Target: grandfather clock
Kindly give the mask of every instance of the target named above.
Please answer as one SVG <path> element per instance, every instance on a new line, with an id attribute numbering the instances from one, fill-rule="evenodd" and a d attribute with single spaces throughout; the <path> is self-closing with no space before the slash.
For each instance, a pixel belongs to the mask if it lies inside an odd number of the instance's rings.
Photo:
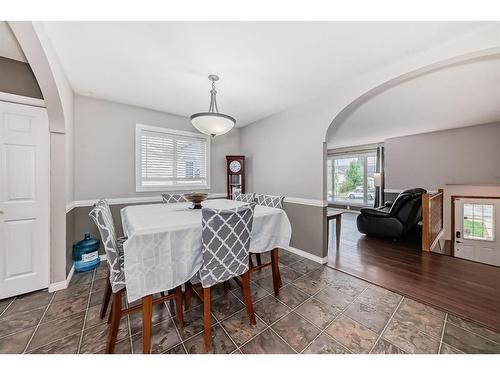
<path id="1" fill-rule="evenodd" d="M 226 155 L 227 169 L 227 199 L 232 199 L 233 191 L 238 190 L 242 193 L 245 193 L 245 170 L 244 166 L 245 156 L 241 155 Z"/>

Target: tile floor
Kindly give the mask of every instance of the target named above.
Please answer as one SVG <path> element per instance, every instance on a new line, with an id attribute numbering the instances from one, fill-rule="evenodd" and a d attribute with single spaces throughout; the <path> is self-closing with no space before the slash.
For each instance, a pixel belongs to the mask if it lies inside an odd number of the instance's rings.
<path id="1" fill-rule="evenodd" d="M 269 268 L 252 275 L 252 291 L 257 320 L 256 326 L 249 326 L 240 290 L 236 283 L 232 283 L 229 293 L 225 296 L 221 287 L 213 290 L 213 306 L 212 353 L 219 353 L 479 353 L 500 353 L 500 334 L 412 300 L 343 273 L 287 252 L 282 252 L 280 258 L 283 287 L 278 298 L 272 295 L 272 278 Z M 106 275 L 104 263 L 96 271 L 74 275 L 69 288 L 55 293 L 42 291 L 0 301 L 0 353 L 103 353 L 108 333 L 108 325 L 98 317 Z M 154 307 L 152 351 L 156 353 L 181 354 L 203 352 L 203 326 L 201 301 L 194 300 L 191 309 L 184 314 L 185 328 L 179 328 L 170 303 Z M 142 353 L 141 313 L 136 313 L 123 319 L 118 338 L 116 353 Z"/>

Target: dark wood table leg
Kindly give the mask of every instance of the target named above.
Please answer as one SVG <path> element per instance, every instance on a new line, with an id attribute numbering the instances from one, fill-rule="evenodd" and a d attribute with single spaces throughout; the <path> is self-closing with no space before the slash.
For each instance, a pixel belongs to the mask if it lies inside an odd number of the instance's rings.
<path id="1" fill-rule="evenodd" d="M 114 351 L 114 349 L 117 338 L 121 317 L 121 304 L 122 290 L 119 291 L 113 294 L 113 303 L 112 310 L 110 315 L 112 315 L 111 321 L 110 334 L 108 340 L 106 351 L 107 354 L 112 354 Z"/>
<path id="2" fill-rule="evenodd" d="M 152 319 L 152 295 L 147 296 L 143 297 L 142 313 L 143 317 L 142 316 L 143 322 L 143 354 L 149 354 L 151 349 L 151 341 Z"/>
<path id="3" fill-rule="evenodd" d="M 203 296 L 204 318 L 204 347 L 206 353 L 210 350 L 211 326 L 211 292 L 210 287 L 206 288 L 203 288 Z"/>
<path id="4" fill-rule="evenodd" d="M 278 256 L 278 248 L 276 248 L 271 251 L 271 263 L 272 269 L 273 285 L 275 297 L 279 295 L 280 281 L 280 277 L 278 261 L 279 261 Z"/>
<path id="5" fill-rule="evenodd" d="M 336 218 L 336 249 L 338 253 L 340 246 L 341 227 L 341 215 L 338 215 Z"/>

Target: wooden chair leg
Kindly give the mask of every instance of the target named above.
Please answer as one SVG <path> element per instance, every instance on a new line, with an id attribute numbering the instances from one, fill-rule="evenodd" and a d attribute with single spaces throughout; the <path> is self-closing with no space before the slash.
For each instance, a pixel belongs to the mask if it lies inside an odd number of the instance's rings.
<path id="1" fill-rule="evenodd" d="M 151 350 L 151 341 L 152 319 L 152 295 L 144 296 L 142 302 L 143 336 L 143 354 L 149 354 Z"/>
<path id="2" fill-rule="evenodd" d="M 262 264 L 261 255 L 262 254 L 258 253 L 256 255 L 257 261 L 257 265 L 260 266 Z"/>
<path id="3" fill-rule="evenodd" d="M 113 304 L 112 311 L 110 315 L 112 315 L 111 322 L 110 332 L 106 349 L 106 353 L 111 354 L 113 353 L 117 337 L 119 327 L 121 318 L 121 303 L 122 291 L 118 291 L 120 292 L 113 293 Z"/>
<path id="4" fill-rule="evenodd" d="M 110 314 L 108 315 L 107 324 L 110 324 L 112 319 L 113 312 L 114 306 L 113 300 L 111 300 L 111 305 Z"/>
<path id="5" fill-rule="evenodd" d="M 211 292 L 210 288 L 203 288 L 203 294 L 204 316 L 204 347 L 206 353 L 210 350 L 211 326 L 211 305 L 210 307 L 211 301 Z"/>
<path id="6" fill-rule="evenodd" d="M 278 249 L 276 248 L 271 251 L 271 261 L 272 271 L 273 283 L 275 297 L 279 295 L 280 281 L 280 276 L 278 262 Z"/>
<path id="7" fill-rule="evenodd" d="M 185 292 L 184 296 L 185 302 L 185 310 L 189 310 L 190 309 L 191 301 L 191 283 L 188 281 L 185 285 Z"/>
<path id="8" fill-rule="evenodd" d="M 100 313 L 100 319 L 102 319 L 105 317 L 107 310 L 111 297 L 112 291 L 110 282 L 108 277 L 106 284 L 103 299 L 101 308 Z"/>
<path id="9" fill-rule="evenodd" d="M 242 276 L 242 292 L 247 312 L 248 317 L 251 325 L 255 325 L 256 323 L 255 313 L 254 312 L 252 300 L 250 286 L 250 271 L 246 271 Z"/>
<path id="10" fill-rule="evenodd" d="M 176 311 L 177 319 L 181 328 L 185 327 L 184 326 L 183 313 L 183 306 L 182 302 L 183 298 L 182 293 L 182 288 L 183 287 L 179 286 L 175 288 L 175 297 Z"/>

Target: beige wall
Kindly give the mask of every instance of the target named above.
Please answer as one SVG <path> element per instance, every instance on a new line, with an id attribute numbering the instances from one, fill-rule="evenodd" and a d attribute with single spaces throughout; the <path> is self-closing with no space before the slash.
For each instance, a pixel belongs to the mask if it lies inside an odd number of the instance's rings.
<path id="1" fill-rule="evenodd" d="M 500 184 L 500 123 L 481 125 L 395 138 L 385 140 L 385 163 L 386 189 L 403 189 L 413 187 L 420 187 L 435 191 L 447 184 Z"/>
<path id="2" fill-rule="evenodd" d="M 3 57 L 0 56 L 0 74 L 2 78 L 0 80 L 0 92 L 8 93 L 23 96 L 43 99 L 42 93 L 34 75 L 28 63 Z"/>
<path id="3" fill-rule="evenodd" d="M 180 130 L 196 132 L 188 118 L 133 106 L 76 95 L 75 103 L 75 200 L 90 200 L 100 198 L 124 198 L 159 195 L 160 193 L 153 192 L 137 193 L 135 186 L 135 127 L 138 123 Z M 239 130 L 235 129 L 225 135 L 211 139 L 211 193 L 226 193 L 225 181 L 226 167 L 225 155 L 239 153 Z"/>

